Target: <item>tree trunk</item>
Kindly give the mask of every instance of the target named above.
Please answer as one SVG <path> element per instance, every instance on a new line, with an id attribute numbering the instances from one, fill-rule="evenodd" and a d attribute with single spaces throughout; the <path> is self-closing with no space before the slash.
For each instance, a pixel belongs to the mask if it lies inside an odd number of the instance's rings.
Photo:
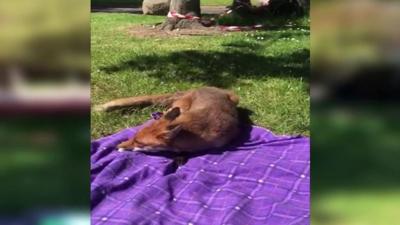
<path id="1" fill-rule="evenodd" d="M 171 0 L 170 7 L 170 12 L 175 12 L 184 15 L 188 15 L 200 17 L 200 0 Z"/>
<path id="2" fill-rule="evenodd" d="M 167 17 L 166 21 L 160 26 L 162 30 L 185 29 L 199 28 L 204 26 L 200 23 L 199 19 L 201 15 L 200 6 L 200 0 L 171 0 L 169 12 L 174 13 L 185 16 L 188 18 L 171 17 Z"/>

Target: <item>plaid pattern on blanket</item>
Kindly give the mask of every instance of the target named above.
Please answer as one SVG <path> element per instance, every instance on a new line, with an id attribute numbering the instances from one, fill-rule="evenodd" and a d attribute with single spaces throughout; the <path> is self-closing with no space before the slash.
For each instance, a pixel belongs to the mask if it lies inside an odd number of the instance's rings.
<path id="1" fill-rule="evenodd" d="M 93 225 L 102 224 L 114 224 L 151 225 L 155 224 L 194 225 L 301 225 L 310 224 L 309 211 L 310 183 L 309 138 L 298 136 L 276 136 L 266 129 L 253 126 L 250 132 L 246 137 L 238 138 L 240 144 L 225 148 L 223 152 L 210 151 L 206 154 L 190 156 L 185 164 L 178 166 L 170 155 L 151 155 L 138 152 L 117 152 L 115 146 L 123 140 L 128 139 L 137 131 L 138 127 L 127 129 L 115 134 L 92 142 L 91 157 L 91 200 L 92 206 L 91 221 Z"/>

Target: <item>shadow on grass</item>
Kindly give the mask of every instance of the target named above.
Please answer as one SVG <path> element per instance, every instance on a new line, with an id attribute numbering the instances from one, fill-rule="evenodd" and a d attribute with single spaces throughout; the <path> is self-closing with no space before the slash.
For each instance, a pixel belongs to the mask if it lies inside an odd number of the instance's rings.
<path id="1" fill-rule="evenodd" d="M 88 134 L 89 122 L 86 116 L 52 118 L 42 117 L 8 118 L 0 124 L 1 141 L 4 148 L 0 153 L 0 164 L 2 185 L 0 189 L 0 211 L 7 214 L 14 214 L 23 213 L 30 210 L 38 210 L 68 208 L 85 208 L 89 201 L 89 190 L 88 186 L 89 178 L 89 154 L 87 149 L 89 149 Z"/>
<path id="2" fill-rule="evenodd" d="M 400 168 L 397 163 L 400 156 L 400 143 L 398 138 L 400 128 L 399 107 L 368 102 L 360 103 L 348 101 L 345 103 L 313 104 L 312 117 L 312 146 L 311 150 L 312 168 L 311 188 L 312 192 L 312 221 L 316 224 L 344 224 L 352 216 L 358 216 L 367 209 L 359 209 L 360 205 L 365 204 L 367 208 L 374 204 L 378 215 L 385 214 L 383 210 L 389 199 L 384 195 L 400 189 Z M 339 209 L 336 205 L 343 201 L 348 204 L 347 208 Z M 347 223 L 351 224 L 364 224 L 362 223 Z M 349 212 L 349 208 L 355 208 Z"/>
<path id="3" fill-rule="evenodd" d="M 99 8 L 129 8 L 127 7 L 134 8 L 139 8 L 142 6 L 143 0 L 91 0 L 91 7 L 94 8 L 94 7 Z"/>
<path id="4" fill-rule="evenodd" d="M 124 7 L 116 7 L 98 6 L 95 6 L 91 7 L 91 12 L 94 13 L 129 13 L 142 15 L 143 13 L 142 9 L 141 8 L 131 7 L 128 8 Z"/>
<path id="5" fill-rule="evenodd" d="M 338 190 L 371 190 L 392 189 L 400 187 L 400 168 L 397 161 L 400 157 L 400 143 L 398 139 L 400 127 L 400 120 L 398 116 L 399 108 L 377 104 L 373 105 L 367 105 L 351 103 L 347 105 L 314 105 L 312 116 L 313 120 L 312 131 L 313 135 L 312 152 L 312 184 L 313 196 L 317 197 L 322 194 Z"/>
<path id="6" fill-rule="evenodd" d="M 255 50 L 261 46 L 253 43 L 239 42 L 233 42 L 224 45 L 227 51 L 204 51 L 190 50 L 173 52 L 166 55 L 142 55 L 123 62 L 119 64 L 101 68 L 107 73 L 112 74 L 118 72 L 127 70 L 145 72 L 150 76 L 163 80 L 165 82 L 176 82 L 177 80 L 193 82 L 200 82 L 209 85 L 227 88 L 235 84 L 239 78 L 261 79 L 267 77 L 298 78 L 302 78 L 307 81 L 309 76 L 309 52 L 306 48 L 288 54 L 284 54 L 276 56 L 265 56 L 249 50 Z"/>

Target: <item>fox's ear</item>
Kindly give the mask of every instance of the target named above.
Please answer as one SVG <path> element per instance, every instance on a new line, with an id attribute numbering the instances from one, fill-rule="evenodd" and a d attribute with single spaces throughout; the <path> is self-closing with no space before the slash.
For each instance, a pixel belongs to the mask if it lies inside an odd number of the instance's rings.
<path id="1" fill-rule="evenodd" d="M 180 114 L 180 109 L 179 107 L 175 107 L 173 108 L 167 112 L 164 116 L 164 118 L 171 121 L 177 118 Z"/>
<path id="2" fill-rule="evenodd" d="M 176 137 L 182 129 L 182 126 L 178 124 L 174 125 L 169 125 L 166 130 L 167 131 L 165 131 L 160 135 L 164 138 L 168 140 L 170 140 Z"/>

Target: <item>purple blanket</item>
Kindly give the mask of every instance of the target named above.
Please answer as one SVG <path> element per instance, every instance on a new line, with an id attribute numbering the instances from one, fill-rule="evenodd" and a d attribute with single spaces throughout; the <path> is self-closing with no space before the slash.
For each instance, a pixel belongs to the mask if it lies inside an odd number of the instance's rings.
<path id="1" fill-rule="evenodd" d="M 91 151 L 91 200 L 92 206 L 91 221 L 93 225 L 100 224 L 128 224 L 137 225 L 141 224 L 206 225 L 297 225 L 310 224 L 309 213 L 310 181 L 309 138 L 303 137 L 276 136 L 266 129 L 253 126 L 248 134 L 238 139 L 239 144 L 224 148 L 224 152 L 212 151 L 206 154 L 190 156 L 186 163 L 178 167 L 174 162 L 174 158 L 167 155 L 150 155 L 138 152 L 117 152 L 115 146 L 120 142 L 130 137 L 137 131 L 138 127 L 127 129 L 115 134 L 92 142 Z"/>

